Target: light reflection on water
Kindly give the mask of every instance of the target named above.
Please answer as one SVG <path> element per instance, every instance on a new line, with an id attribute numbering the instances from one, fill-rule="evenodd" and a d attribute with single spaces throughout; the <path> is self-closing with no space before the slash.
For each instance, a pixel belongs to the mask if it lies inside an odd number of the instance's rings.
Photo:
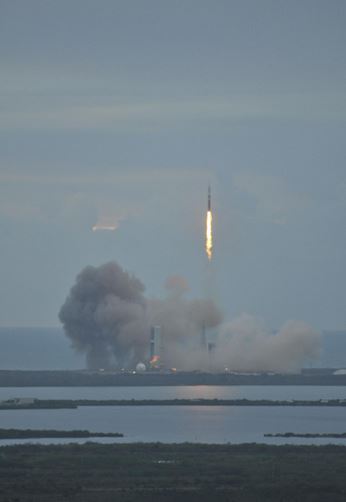
<path id="1" fill-rule="evenodd" d="M 200 398 L 239 399 L 243 398 L 252 399 L 270 399 L 274 400 L 283 399 L 307 399 L 311 400 L 324 399 L 346 399 L 346 386 L 340 386 L 171 386 L 143 387 L 138 387 L 4 387 L 0 388 L 0 400 L 15 397 L 33 397 L 41 399 L 151 399 Z"/>

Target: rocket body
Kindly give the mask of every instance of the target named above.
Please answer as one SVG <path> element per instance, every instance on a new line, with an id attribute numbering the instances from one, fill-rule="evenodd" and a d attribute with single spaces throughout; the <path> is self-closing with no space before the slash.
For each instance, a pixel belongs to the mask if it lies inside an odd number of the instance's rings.
<path id="1" fill-rule="evenodd" d="M 207 210 L 210 211 L 211 211 L 211 188 L 209 184 L 208 189 L 208 203 Z"/>

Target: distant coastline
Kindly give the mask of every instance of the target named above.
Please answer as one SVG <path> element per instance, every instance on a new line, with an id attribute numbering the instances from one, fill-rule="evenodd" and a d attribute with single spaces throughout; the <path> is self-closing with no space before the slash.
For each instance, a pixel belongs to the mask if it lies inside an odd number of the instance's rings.
<path id="1" fill-rule="evenodd" d="M 264 437 L 278 438 L 346 438 L 346 433 L 299 433 L 287 432 L 285 433 L 266 433 L 265 432 Z"/>
<path id="2" fill-rule="evenodd" d="M 24 439 L 31 438 L 35 439 L 40 438 L 93 438 L 124 437 L 123 433 L 115 433 L 91 432 L 87 430 L 64 430 L 42 429 L 17 429 L 13 428 L 9 429 L 4 429 L 0 428 L 0 440 L 9 439 Z"/>
<path id="3" fill-rule="evenodd" d="M 85 406 L 93 407 L 98 406 L 130 407 L 137 406 L 216 406 L 251 406 L 255 407 L 260 406 L 319 407 L 346 407 L 346 399 L 333 399 L 327 400 L 323 399 L 317 400 L 278 400 L 258 399 L 254 400 L 244 399 L 156 399 L 106 400 L 82 399 L 47 400 L 37 399 L 22 399 L 18 398 L 13 400 L 0 401 L 0 411 L 12 410 L 63 409 L 75 409 Z"/>

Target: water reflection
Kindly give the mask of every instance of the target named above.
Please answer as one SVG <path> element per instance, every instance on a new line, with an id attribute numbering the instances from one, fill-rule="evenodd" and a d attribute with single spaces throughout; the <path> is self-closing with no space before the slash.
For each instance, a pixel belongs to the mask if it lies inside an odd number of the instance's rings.
<path id="1" fill-rule="evenodd" d="M 318 438 L 314 439 L 294 438 L 265 438 L 264 433 L 294 432 L 301 433 L 346 432 L 346 408 L 268 407 L 250 407 L 176 406 L 144 406 L 134 407 L 83 407 L 71 410 L 10 410 L 0 412 L 1 427 L 7 428 L 58 429 L 85 429 L 97 432 L 122 432 L 126 436 L 122 439 L 96 439 L 97 442 L 129 442 L 140 441 L 147 442 L 154 441 L 169 442 L 237 443 L 252 442 L 274 444 L 329 444 L 346 444 L 346 439 Z M 25 440 L 19 442 L 71 442 L 70 438 L 66 440 Z M 76 441 L 83 442 L 91 440 L 82 439 Z"/>
<path id="2" fill-rule="evenodd" d="M 172 386 L 144 387 L 139 387 L 19 387 L 0 388 L 0 400 L 15 397 L 33 397 L 41 399 L 144 399 L 205 398 L 236 399 L 240 398 L 253 399 L 270 399 L 274 400 L 283 399 L 308 399 L 312 400 L 323 399 L 346 399 L 346 386 L 340 386 Z"/>

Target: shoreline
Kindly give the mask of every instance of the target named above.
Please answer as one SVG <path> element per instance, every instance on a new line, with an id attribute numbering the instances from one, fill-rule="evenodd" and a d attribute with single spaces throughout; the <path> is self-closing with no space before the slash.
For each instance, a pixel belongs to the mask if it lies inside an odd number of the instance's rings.
<path id="1" fill-rule="evenodd" d="M 78 438 L 106 438 L 110 437 L 115 438 L 123 438 L 124 434 L 116 432 L 115 433 L 91 432 L 88 430 L 66 430 L 44 429 L 27 429 L 9 428 L 11 429 L 0 428 L 0 440 L 15 439 L 39 439 L 60 438 L 62 439 L 69 438 L 73 439 Z"/>
<path id="2" fill-rule="evenodd" d="M 261 406 L 272 407 L 282 406 L 289 407 L 346 407 L 346 399 L 296 400 L 273 400 L 225 399 L 174 399 L 164 400 L 148 399 L 140 400 L 136 399 L 126 400 L 104 400 L 82 399 L 47 400 L 35 399 L 28 403 L 24 398 L 22 403 L 20 398 L 13 400 L 8 400 L 0 402 L 0 411 L 13 410 L 32 410 L 43 409 L 47 410 L 66 409 L 77 409 L 80 407 L 115 406 L 113 407 L 169 406 L 188 406 L 241 407 L 245 406 L 252 407 L 257 407 Z"/>

